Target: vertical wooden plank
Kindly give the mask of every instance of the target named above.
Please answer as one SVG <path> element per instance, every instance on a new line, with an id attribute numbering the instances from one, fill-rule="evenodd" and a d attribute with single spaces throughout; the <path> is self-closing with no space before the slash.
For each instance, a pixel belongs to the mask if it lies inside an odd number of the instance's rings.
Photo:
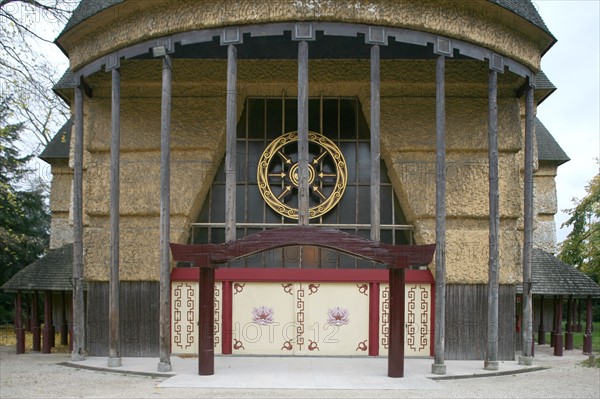
<path id="1" fill-rule="evenodd" d="M 237 81 L 237 48 L 231 43 L 228 48 L 227 81 L 226 116 L 226 188 L 225 209 L 226 215 L 225 242 L 235 241 L 236 237 L 236 140 L 237 91 L 236 87 Z"/>
<path id="2" fill-rule="evenodd" d="M 112 93 L 111 116 L 112 121 L 111 142 L 111 150 L 110 155 L 111 159 L 110 176 L 110 265 L 109 288 L 109 357 L 107 362 L 109 367 L 117 367 L 121 366 L 120 350 L 119 321 L 120 286 L 119 279 L 120 207 L 119 201 L 120 193 L 120 85 L 121 76 L 119 68 L 112 69 Z"/>
<path id="3" fill-rule="evenodd" d="M 196 260 L 196 265 L 199 269 L 199 339 L 198 360 L 199 364 L 198 375 L 214 375 L 214 294 L 215 270 L 210 261 L 210 257 L 205 255 Z"/>
<path id="4" fill-rule="evenodd" d="M 309 91 L 308 72 L 308 43 L 305 41 L 300 41 L 298 45 L 298 225 L 308 225 L 310 216 L 309 213 L 309 192 L 308 145 L 308 123 L 309 115 L 308 111 L 309 101 L 308 95 Z"/>
<path id="5" fill-rule="evenodd" d="M 22 305 L 22 293 L 19 289 L 16 294 L 15 301 L 15 323 L 16 345 L 16 354 L 25 354 L 25 329 L 23 328 L 22 313 L 23 312 Z"/>
<path id="6" fill-rule="evenodd" d="M 525 149 L 524 182 L 524 236 L 523 259 L 523 304 L 522 327 L 522 338 L 523 348 L 522 355 L 519 359 L 520 364 L 530 365 L 532 361 L 533 333 L 533 329 L 532 288 L 532 275 L 531 271 L 533 243 L 533 158 L 534 116 L 534 92 L 529 80 L 525 92 Z"/>
<path id="7" fill-rule="evenodd" d="M 380 173 L 380 137 L 381 133 L 380 124 L 380 49 L 379 45 L 371 45 L 371 78 L 371 101 L 370 110 L 371 128 L 370 147 L 371 163 L 370 186 L 370 209 L 371 231 L 370 236 L 373 241 L 380 241 Z"/>
<path id="8" fill-rule="evenodd" d="M 42 345 L 42 353 L 47 354 L 51 353 L 52 341 L 52 337 L 51 339 L 52 331 L 52 323 L 51 292 L 46 290 L 44 293 L 44 321 Z"/>
<path id="9" fill-rule="evenodd" d="M 540 301 L 540 311 L 539 309 L 540 314 L 539 318 L 538 339 L 538 344 L 541 345 L 545 345 L 546 343 L 545 331 L 544 324 L 544 295 L 542 295 Z"/>
<path id="10" fill-rule="evenodd" d="M 67 303 L 66 294 L 64 291 L 60 293 L 61 302 L 60 300 L 60 333 L 61 345 L 68 345 L 68 333 L 67 310 Z"/>
<path id="11" fill-rule="evenodd" d="M 567 301 L 567 318 L 565 338 L 564 350 L 573 350 L 573 337 L 572 324 L 573 312 L 572 314 L 573 306 L 572 307 L 573 302 L 572 295 L 569 295 Z"/>
<path id="12" fill-rule="evenodd" d="M 170 359 L 170 252 L 169 248 L 170 234 L 170 145 L 171 121 L 172 64 L 169 55 L 163 56 L 162 79 L 161 133 L 160 202 L 160 287 L 159 352 L 160 360 L 158 366 L 158 372 L 167 372 L 172 370 Z"/>
<path id="13" fill-rule="evenodd" d="M 436 62 L 436 248 L 435 257 L 436 267 L 435 271 L 436 289 L 435 306 L 436 310 L 435 333 L 434 362 L 432 366 L 432 373 L 440 375 L 446 374 L 446 368 L 444 363 L 445 343 L 445 299 L 446 239 L 446 172 L 445 101 L 445 56 L 439 55 Z"/>
<path id="14" fill-rule="evenodd" d="M 592 313 L 592 299 L 590 295 L 587 296 L 586 320 L 585 332 L 584 336 L 583 349 L 583 354 L 592 354 Z"/>
<path id="15" fill-rule="evenodd" d="M 223 336 L 222 343 L 222 349 L 221 347 L 222 354 L 232 354 L 232 337 L 233 333 L 232 316 L 232 292 L 231 281 L 223 281 L 222 284 L 222 302 L 222 332 Z"/>
<path id="16" fill-rule="evenodd" d="M 369 356 L 379 356 L 379 327 L 380 317 L 379 319 L 380 311 L 379 305 L 380 293 L 380 288 L 379 283 L 370 283 L 369 292 L 369 338 L 368 340 L 369 344 L 368 348 L 369 352 Z"/>
<path id="17" fill-rule="evenodd" d="M 40 322 L 38 308 L 38 301 L 39 299 L 37 290 L 33 293 L 32 304 L 32 337 L 33 335 L 32 350 L 38 353 L 41 349 L 41 337 Z"/>
<path id="18" fill-rule="evenodd" d="M 388 377 L 399 378 L 404 377 L 404 350 L 405 288 L 405 273 L 403 268 L 390 267 L 389 272 L 389 291 L 390 295 L 389 310 L 389 338 L 388 361 Z"/>
<path id="19" fill-rule="evenodd" d="M 563 356 L 563 344 L 562 321 L 562 314 L 563 302 L 562 295 L 559 295 L 556 310 L 555 308 L 556 314 L 556 329 L 554 345 L 554 356 Z"/>
<path id="20" fill-rule="evenodd" d="M 499 226 L 499 202 L 498 161 L 498 144 L 497 71 L 489 70 L 488 111 L 489 111 L 488 138 L 489 178 L 489 264 L 487 330 L 487 349 L 484 364 L 484 368 L 488 370 L 498 370 L 498 293 L 499 271 L 499 248 L 498 244 Z"/>
<path id="21" fill-rule="evenodd" d="M 75 119 L 74 124 L 75 130 L 73 139 L 74 143 L 73 166 L 74 166 L 73 185 L 73 282 L 74 286 L 73 293 L 73 340 L 72 361 L 79 361 L 85 360 L 85 327 L 84 314 L 85 310 L 84 303 L 83 280 L 83 116 L 83 81 L 81 77 L 75 90 L 74 104 L 75 110 Z"/>

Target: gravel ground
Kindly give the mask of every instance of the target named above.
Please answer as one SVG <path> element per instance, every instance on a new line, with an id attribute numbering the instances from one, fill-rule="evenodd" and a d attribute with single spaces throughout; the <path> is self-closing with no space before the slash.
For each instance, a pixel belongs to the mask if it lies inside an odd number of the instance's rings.
<path id="1" fill-rule="evenodd" d="M 389 398 L 540 398 L 600 398 L 600 368 L 580 367 L 579 362 L 585 358 L 578 353 L 565 352 L 565 357 L 559 358 L 544 355 L 549 353 L 549 348 L 538 349 L 535 365 L 551 367 L 547 370 L 515 375 L 438 381 L 440 390 L 380 390 L 372 392 L 344 390 L 268 390 L 155 388 L 164 379 L 76 369 L 59 365 L 59 363 L 69 360 L 69 354 L 44 355 L 32 353 L 16 356 L 12 347 L 0 347 L 0 398 L 200 398 L 361 398 L 366 397 Z"/>

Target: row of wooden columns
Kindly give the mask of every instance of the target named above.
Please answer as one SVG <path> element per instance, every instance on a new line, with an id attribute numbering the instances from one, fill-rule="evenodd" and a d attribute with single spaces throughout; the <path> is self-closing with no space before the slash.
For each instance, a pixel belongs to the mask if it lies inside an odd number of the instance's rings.
<path id="1" fill-rule="evenodd" d="M 51 348 L 56 346 L 55 337 L 55 329 L 53 321 L 52 298 L 52 291 L 44 291 L 44 327 L 40 329 L 40 322 L 38 310 L 39 293 L 36 291 L 29 295 L 29 307 L 24 306 L 24 294 L 19 289 L 15 296 L 15 319 L 14 323 L 16 338 L 16 354 L 24 354 L 26 350 L 26 331 L 32 332 L 32 350 L 36 352 L 40 352 L 47 354 L 51 352 Z M 60 309 L 60 327 L 61 345 L 73 344 L 69 339 L 70 332 L 67 317 L 67 308 L 66 304 L 67 296 L 63 291 L 62 296 L 62 305 Z M 23 321 L 23 315 L 25 309 L 27 316 Z"/>

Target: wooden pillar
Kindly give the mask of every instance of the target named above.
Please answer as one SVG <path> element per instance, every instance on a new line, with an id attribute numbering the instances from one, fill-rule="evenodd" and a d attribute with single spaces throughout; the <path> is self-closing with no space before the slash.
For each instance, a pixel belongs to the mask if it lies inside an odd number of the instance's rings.
<path id="1" fill-rule="evenodd" d="M 558 302 L 555 310 L 556 314 L 556 328 L 554 344 L 554 356 L 563 356 L 563 345 L 562 322 L 562 295 L 558 295 Z"/>
<path id="2" fill-rule="evenodd" d="M 236 237 L 236 156 L 237 149 L 236 144 L 237 90 L 237 50 L 234 44 L 229 44 L 228 49 L 227 82 L 226 117 L 226 185 L 225 209 L 226 215 L 225 242 L 235 241 Z"/>
<path id="3" fill-rule="evenodd" d="M 224 355 L 232 354 L 232 337 L 233 333 L 232 316 L 232 295 L 231 281 L 224 281 L 222 284 L 222 290 L 223 294 L 222 299 L 222 329 L 223 335 L 222 344 L 222 348 L 221 350 Z"/>
<path id="4" fill-rule="evenodd" d="M 32 350 L 36 352 L 41 351 L 41 338 L 40 321 L 38 307 L 38 300 L 39 300 L 37 291 L 34 291 L 32 299 L 32 336 Z"/>
<path id="5" fill-rule="evenodd" d="M 72 321 L 73 325 L 73 340 L 72 361 L 79 361 L 85 360 L 85 332 L 83 278 L 83 147 L 83 80 L 80 76 L 77 87 L 75 89 L 74 106 L 75 110 L 74 133 L 74 142 L 73 165 L 74 169 L 73 182 L 73 299 L 73 317 Z"/>
<path id="6" fill-rule="evenodd" d="M 525 91 L 525 154 L 524 177 L 524 236 L 523 259 L 523 304 L 522 327 L 522 355 L 519 359 L 519 364 L 528 365 L 532 365 L 533 347 L 533 319 L 532 296 L 532 274 L 533 228 L 533 194 L 534 142 L 534 92 L 529 77 Z"/>
<path id="7" fill-rule="evenodd" d="M 23 301 L 22 306 L 23 314 L 24 314 L 22 326 L 25 332 L 31 332 L 31 295 L 25 294 L 23 294 L 22 301 Z M 27 300 L 28 296 L 30 300 L 28 302 Z"/>
<path id="8" fill-rule="evenodd" d="M 573 300 L 570 294 L 567 301 L 567 320 L 565 337 L 565 341 L 564 350 L 573 350 L 573 329 L 572 331 L 573 325 Z"/>
<path id="9" fill-rule="evenodd" d="M 370 129 L 371 132 L 370 139 L 371 172 L 370 177 L 370 209 L 371 231 L 370 236 L 372 241 L 380 241 L 380 149 L 380 53 L 380 49 L 379 45 L 371 45 L 371 93 L 370 116 L 371 125 Z"/>
<path id="10" fill-rule="evenodd" d="M 71 307 L 71 314 L 70 312 L 71 318 L 71 322 L 69 326 L 69 349 L 72 353 L 73 349 L 74 342 L 73 331 L 73 307 Z"/>
<path id="11" fill-rule="evenodd" d="M 212 264 L 209 256 L 203 256 L 197 260 L 196 265 L 199 269 L 199 324 L 200 328 L 199 339 L 199 349 L 198 360 L 199 362 L 198 375 L 214 375 L 214 294 L 215 270 Z"/>
<path id="12" fill-rule="evenodd" d="M 405 272 L 404 268 L 391 266 L 389 270 L 389 291 L 390 295 L 389 312 L 389 336 L 388 359 L 388 377 L 399 378 L 404 377 L 404 327 L 405 319 L 404 315 L 405 309 Z"/>
<path id="13" fill-rule="evenodd" d="M 379 283 L 369 283 L 369 336 L 368 340 L 369 344 L 368 350 L 369 352 L 369 356 L 379 356 L 379 338 L 380 308 L 379 304 L 380 294 L 380 288 Z"/>
<path id="14" fill-rule="evenodd" d="M 544 324 L 544 295 L 541 295 L 540 302 L 540 321 L 538 329 L 538 344 L 541 345 L 545 345 L 546 343 L 545 331 Z"/>
<path id="15" fill-rule="evenodd" d="M 308 95 L 309 91 L 308 70 L 308 44 L 305 40 L 298 42 L 298 186 L 298 225 L 309 225 L 309 187 L 308 150 L 308 136 L 309 100 Z"/>
<path id="16" fill-rule="evenodd" d="M 497 70 L 490 70 L 489 74 L 488 107 L 489 113 L 488 136 L 489 178 L 489 258 L 488 303 L 486 344 L 487 343 L 484 365 L 485 370 L 498 370 L 498 316 L 499 250 L 498 242 L 499 228 L 499 203 L 498 162 L 498 130 L 497 117 L 498 113 L 497 104 Z"/>
<path id="17" fill-rule="evenodd" d="M 22 293 L 19 289 L 16 294 L 15 301 L 15 323 L 16 345 L 16 353 L 21 354 L 25 353 L 25 330 L 23 326 L 23 318 L 22 311 L 23 313 L 22 298 Z"/>
<path id="18" fill-rule="evenodd" d="M 440 375 L 446 374 L 445 357 L 445 294 L 446 282 L 445 278 L 446 264 L 446 140 L 445 89 L 445 56 L 439 55 L 436 62 L 436 245 L 435 260 L 436 264 L 435 275 L 436 284 L 435 309 L 435 323 L 434 362 L 432 366 L 432 373 Z"/>
<path id="19" fill-rule="evenodd" d="M 42 332 L 42 353 L 47 354 L 51 352 L 52 342 L 52 311 L 52 298 L 51 291 L 44 291 L 44 326 Z"/>
<path id="20" fill-rule="evenodd" d="M 581 317 L 582 313 L 581 302 L 581 298 L 578 298 L 577 301 L 577 324 L 575 330 L 577 332 L 582 332 L 582 328 Z"/>
<path id="21" fill-rule="evenodd" d="M 61 294 L 61 307 L 60 311 L 61 319 L 60 329 L 61 345 L 68 345 L 68 333 L 67 310 L 67 299 L 64 290 Z"/>
<path id="22" fill-rule="evenodd" d="M 583 343 L 583 354 L 592 354 L 592 300 L 591 296 L 588 296 L 587 299 L 586 325 Z"/>
<path id="23" fill-rule="evenodd" d="M 158 366 L 158 372 L 168 372 L 172 370 L 170 359 L 170 254 L 169 246 L 170 238 L 170 150 L 171 116 L 172 66 L 170 56 L 165 53 L 163 57 L 162 76 L 161 135 L 160 200 L 160 298 L 159 321 L 159 352 L 160 358 Z"/>
<path id="24" fill-rule="evenodd" d="M 120 122 L 120 89 L 121 75 L 118 65 L 111 71 L 112 77 L 111 131 L 111 144 L 110 157 L 111 161 L 110 174 L 110 263 L 109 286 L 109 356 L 107 362 L 109 367 L 118 367 L 122 365 L 120 354 L 120 338 L 119 334 L 120 328 L 119 312 L 120 300 L 119 257 L 120 233 Z"/>

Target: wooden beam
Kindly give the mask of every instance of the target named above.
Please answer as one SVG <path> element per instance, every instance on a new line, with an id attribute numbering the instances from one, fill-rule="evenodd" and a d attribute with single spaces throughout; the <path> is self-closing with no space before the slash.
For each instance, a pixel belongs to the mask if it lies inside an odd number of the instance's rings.
<path id="1" fill-rule="evenodd" d="M 369 356 L 379 356 L 379 339 L 380 317 L 380 284 L 376 282 L 371 282 L 369 285 L 369 337 L 368 341 L 369 343 L 368 350 Z"/>
<path id="2" fill-rule="evenodd" d="M 73 301 L 73 340 L 72 361 L 80 361 L 85 360 L 85 331 L 83 279 L 83 148 L 84 150 L 83 141 L 83 83 L 81 77 L 78 85 L 75 89 L 75 108 L 74 135 L 73 139 L 74 143 L 73 167 L 74 165 L 73 186 Z"/>
<path id="3" fill-rule="evenodd" d="M 158 366 L 158 372 L 168 372 L 172 370 L 170 358 L 170 259 L 169 243 L 170 239 L 170 151 L 172 84 L 172 65 L 169 55 L 163 56 L 162 79 L 161 131 L 160 199 L 160 288 L 159 299 L 160 303 L 159 310 L 159 352 L 160 358 Z"/>
<path id="4" fill-rule="evenodd" d="M 225 207 L 226 217 L 225 242 L 235 241 L 236 237 L 236 156 L 237 149 L 236 144 L 237 89 L 237 48 L 231 43 L 228 48 L 227 81 L 226 118 L 226 188 Z"/>
<path id="5" fill-rule="evenodd" d="M 194 265 L 199 268 L 199 330 L 199 347 L 198 360 L 199 362 L 198 375 L 214 375 L 214 296 L 215 270 L 210 261 L 210 255 L 199 256 Z"/>
<path id="6" fill-rule="evenodd" d="M 34 291 L 32 299 L 32 341 L 33 339 L 32 346 L 32 350 L 36 352 L 41 352 L 41 336 L 40 321 L 38 307 L 38 301 L 39 299 L 37 291 Z"/>
<path id="7" fill-rule="evenodd" d="M 565 338 L 564 349 L 567 350 L 573 350 L 573 332 L 572 328 L 573 322 L 573 300 L 572 295 L 569 295 L 567 301 L 567 318 Z"/>
<path id="8" fill-rule="evenodd" d="M 67 309 L 67 299 L 65 291 L 61 291 L 61 306 L 60 315 L 61 319 L 60 330 L 61 345 L 68 346 L 68 332 Z"/>
<path id="9" fill-rule="evenodd" d="M 16 354 L 25 354 L 25 330 L 23 326 L 23 319 L 22 315 L 23 311 L 22 300 L 22 293 L 19 289 L 16 294 L 15 301 L 15 323 L 16 345 Z"/>
<path id="10" fill-rule="evenodd" d="M 498 370 L 498 302 L 499 280 L 499 247 L 498 243 L 499 229 L 499 192 L 498 141 L 498 118 L 497 95 L 497 71 L 489 70 L 488 106 L 489 115 L 488 130 L 489 185 L 489 250 L 488 297 L 487 344 L 484 365 L 485 370 Z"/>
<path id="11" fill-rule="evenodd" d="M 300 41 L 298 45 L 298 224 L 302 226 L 309 224 L 309 185 L 308 152 L 308 134 L 309 100 L 308 95 L 309 91 L 308 70 L 308 43 L 305 41 Z"/>
<path id="12" fill-rule="evenodd" d="M 405 269 L 390 267 L 389 272 L 389 290 L 390 294 L 389 305 L 389 332 L 388 363 L 388 377 L 399 378 L 404 377 L 404 326 L 405 318 L 404 314 L 405 304 Z"/>
<path id="13" fill-rule="evenodd" d="M 562 295 L 559 295 L 557 305 L 555 310 L 556 314 L 556 329 L 554 345 L 554 356 L 563 356 L 563 344 L 562 321 L 562 312 L 563 304 Z"/>
<path id="14" fill-rule="evenodd" d="M 42 353 L 47 354 L 51 353 L 52 341 L 52 311 L 52 296 L 51 291 L 46 290 L 44 293 L 44 325 L 42 333 Z"/>
<path id="15" fill-rule="evenodd" d="M 370 108 L 371 128 L 370 143 L 371 147 L 370 152 L 371 158 L 370 191 L 370 208 L 371 230 L 370 236 L 372 241 L 380 241 L 380 157 L 380 137 L 381 133 L 380 124 L 380 49 L 379 45 L 371 45 L 371 101 Z"/>
<path id="16" fill-rule="evenodd" d="M 436 264 L 435 274 L 436 286 L 435 306 L 434 361 L 432 365 L 432 374 L 446 375 L 446 367 L 444 363 L 445 351 L 445 306 L 446 282 L 445 278 L 446 268 L 446 130 L 445 99 L 445 56 L 439 55 L 436 62 L 436 250 L 435 254 Z"/>
<path id="17" fill-rule="evenodd" d="M 587 299 L 586 325 L 584 337 L 583 348 L 583 353 L 591 355 L 592 353 L 592 322 L 593 318 L 592 309 L 592 298 L 588 294 Z"/>
<path id="18" fill-rule="evenodd" d="M 533 335 L 532 283 L 532 274 L 531 270 L 532 264 L 533 236 L 533 168 L 534 112 L 534 93 L 532 85 L 528 85 L 525 91 L 525 154 L 524 177 L 524 236 L 523 259 L 523 291 L 522 340 L 522 355 L 519 359 L 520 364 L 530 365 L 532 361 Z"/>
<path id="19" fill-rule="evenodd" d="M 110 265 L 109 288 L 109 350 L 108 367 L 121 367 L 121 362 L 120 354 L 119 319 L 120 288 L 119 275 L 119 256 L 120 234 L 120 155 L 120 85 L 121 77 L 119 68 L 114 68 L 111 73 L 112 73 L 111 136 L 111 147 L 110 158 L 111 162 L 110 171 Z"/>
<path id="20" fill-rule="evenodd" d="M 545 331 L 544 322 L 544 295 L 541 295 L 540 301 L 540 305 L 539 309 L 540 313 L 540 321 L 538 329 L 538 344 L 541 345 L 545 345 L 546 343 Z"/>

